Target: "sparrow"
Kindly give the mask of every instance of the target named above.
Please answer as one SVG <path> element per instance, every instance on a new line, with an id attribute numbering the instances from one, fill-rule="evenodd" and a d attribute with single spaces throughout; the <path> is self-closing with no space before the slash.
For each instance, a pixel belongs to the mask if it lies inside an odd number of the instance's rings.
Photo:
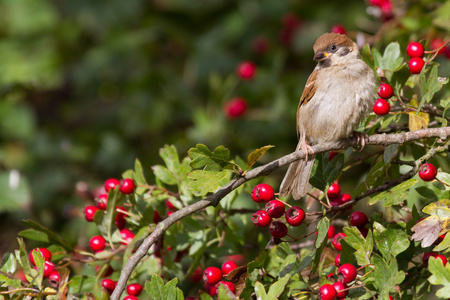
<path id="1" fill-rule="evenodd" d="M 372 108 L 375 100 L 375 76 L 373 71 L 361 58 L 357 44 L 344 34 L 330 33 L 325 33 L 318 38 L 313 47 L 314 53 L 314 60 L 317 61 L 317 65 L 307 81 L 299 102 L 297 113 L 297 135 L 299 140 L 296 151 L 302 150 L 305 154 L 305 159 L 292 162 L 289 167 L 280 187 L 280 197 L 291 195 L 296 201 L 304 196 L 310 189 L 309 179 L 315 156 L 310 146 L 324 143 L 337 141 L 341 139 L 349 137 L 353 134 L 360 138 L 362 134 L 353 131 L 356 126 L 368 115 Z M 361 139 L 362 145 L 364 145 L 364 139 Z"/>

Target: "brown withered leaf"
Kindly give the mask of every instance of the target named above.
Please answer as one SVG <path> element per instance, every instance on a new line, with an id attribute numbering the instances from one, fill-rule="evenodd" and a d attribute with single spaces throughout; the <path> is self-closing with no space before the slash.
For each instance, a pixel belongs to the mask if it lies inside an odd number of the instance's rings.
<path id="1" fill-rule="evenodd" d="M 412 240 L 417 241 L 422 241 L 420 245 L 424 248 L 428 247 L 433 244 L 438 237 L 444 225 L 445 221 L 437 216 L 432 215 L 424 219 L 412 227 L 411 229 L 414 233 L 411 238 Z"/>
<path id="2" fill-rule="evenodd" d="M 242 291 L 245 287 L 245 282 L 248 276 L 247 270 L 247 266 L 245 265 L 246 266 L 241 266 L 233 270 L 229 273 L 226 275 L 226 279 L 234 284 L 235 286 L 236 292 L 235 290 L 235 295 L 239 297 Z"/>

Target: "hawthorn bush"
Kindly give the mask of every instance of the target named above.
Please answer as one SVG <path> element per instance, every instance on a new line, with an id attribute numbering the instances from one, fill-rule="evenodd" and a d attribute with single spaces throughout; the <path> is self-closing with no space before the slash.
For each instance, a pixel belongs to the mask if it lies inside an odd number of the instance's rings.
<path id="1" fill-rule="evenodd" d="M 306 4 L 291 8 L 286 4 L 237 5 L 222 12 L 216 14 L 230 18 L 218 24 L 228 26 L 222 41 L 254 38 L 249 48 L 235 49 L 242 57 L 223 59 L 215 72 L 208 67 L 212 57 L 199 57 L 199 77 L 210 103 L 196 107 L 187 136 L 192 145 L 187 152 L 174 145 L 166 145 L 159 150 L 160 163 L 148 167 L 137 158 L 132 169 L 124 171 L 120 178 L 105 178 L 102 184 L 77 187 L 76 191 L 85 204 L 75 215 L 74 235 L 80 234 L 79 240 L 73 241 L 67 232 L 29 219 L 23 220 L 27 228 L 18 233 L 18 249 L 4 254 L 0 271 L 0 299 L 25 299 L 45 297 L 49 299 L 222 299 L 416 299 L 447 298 L 450 294 L 450 267 L 447 263 L 450 241 L 447 235 L 450 212 L 449 120 L 450 94 L 448 87 L 448 37 L 450 4 L 437 1 L 407 3 L 385 0 L 357 4 L 347 15 L 367 15 L 356 24 L 317 23 L 300 13 Z M 317 155 L 310 180 L 313 189 L 300 201 L 278 198 L 277 191 L 284 170 L 279 169 L 305 156 L 301 151 L 282 156 L 295 147 L 295 101 L 301 93 L 296 67 L 308 74 L 314 66 L 304 68 L 298 57 L 310 57 L 314 37 L 327 30 L 346 33 L 361 44 L 361 56 L 377 75 L 378 99 L 372 113 L 357 130 L 368 134 L 366 146 L 361 150 L 354 138 L 312 147 Z M 62 83 L 55 71 L 45 73 L 2 78 L 11 90 L 5 89 L 6 107 L 19 114 L 29 110 L 21 106 L 19 110 L 11 100 L 22 95 L 14 86 L 18 81 L 29 95 L 28 85 L 40 78 L 37 95 Z M 278 22 L 279 32 L 244 30 L 246 17 L 239 14 L 256 10 L 250 25 L 265 17 Z M 165 45 L 175 56 L 189 44 L 169 22 L 157 23 L 176 38 Z M 160 104 L 152 103 L 153 111 L 144 116 L 137 97 L 130 108 L 138 121 L 151 117 L 173 117 Z M 195 15 L 183 11 L 183 7 L 169 1 L 166 7 L 161 3 L 155 6 L 175 23 L 174 12 L 186 17 Z M 183 95 L 183 87 L 161 69 L 149 79 L 174 84 L 174 94 Z M 107 98 L 113 95 L 113 84 L 122 81 L 113 79 L 99 94 Z M 182 127 L 187 105 L 182 104 L 176 126 Z M 139 36 L 130 36 L 123 44 L 138 45 Z M 32 132 L 25 127 L 22 138 L 24 143 Z M 12 204 L 14 194 L 10 185 L 6 190 Z M 130 119 L 130 132 L 141 126 Z M 123 14 L 139 11 L 140 2 Z M 15 11 L 14 4 L 3 4 L 3 8 Z M 199 37 L 197 47 L 209 47 Z M 192 82 L 195 76 L 188 70 L 185 76 Z M 169 61 L 163 64 L 177 70 L 176 64 Z M 143 84 L 124 80 L 123 85 Z M 75 162 L 83 157 L 75 150 Z M 55 15 L 47 15 L 47 20 L 54 21 Z M 26 185 L 21 187 L 22 194 L 28 191 Z M 9 53 L 7 45 L 0 50 Z M 193 53 L 206 54 L 206 49 Z"/>

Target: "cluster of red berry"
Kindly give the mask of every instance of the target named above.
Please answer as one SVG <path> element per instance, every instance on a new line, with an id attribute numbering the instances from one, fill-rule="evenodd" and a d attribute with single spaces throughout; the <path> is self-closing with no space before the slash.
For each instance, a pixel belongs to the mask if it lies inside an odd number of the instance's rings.
<path id="1" fill-rule="evenodd" d="M 233 283 L 228 281 L 222 280 L 227 275 L 238 267 L 236 263 L 231 260 L 227 260 L 229 261 L 224 262 L 221 269 L 212 266 L 205 269 L 203 273 L 204 286 L 206 291 L 209 295 L 213 296 L 218 295 L 219 285 L 223 285 L 227 288 L 233 293 L 235 293 L 235 287 Z"/>
<path id="2" fill-rule="evenodd" d="M 266 203 L 265 210 L 259 210 L 253 214 L 252 220 L 255 225 L 259 227 L 266 227 L 270 225 L 269 230 L 271 235 L 275 238 L 282 238 L 286 236 L 288 231 L 287 225 L 283 222 L 278 220 L 274 221 L 271 219 L 276 219 L 281 217 L 284 215 L 287 223 L 291 226 L 300 226 L 305 218 L 305 213 L 302 208 L 295 206 L 291 206 L 275 198 L 274 190 L 269 184 L 260 184 L 255 186 L 251 196 L 254 201 L 258 203 Z M 289 206 L 289 209 L 286 211 L 284 206 Z"/>
<path id="3" fill-rule="evenodd" d="M 127 291 L 128 295 L 122 300 L 138 300 L 138 297 L 141 293 L 143 289 L 142 285 L 138 283 L 132 283 L 134 284 L 129 284 L 127 287 Z M 110 294 L 113 292 L 117 284 L 117 282 L 111 279 L 103 279 L 101 283 L 102 287 Z"/>
<path id="4" fill-rule="evenodd" d="M 391 85 L 386 83 L 382 83 L 377 89 L 378 96 L 380 97 L 375 103 L 373 107 L 373 110 L 375 114 L 382 116 L 388 114 L 390 110 L 390 106 L 388 102 L 386 100 L 390 99 L 393 95 L 394 93 L 393 89 Z"/>
<path id="5" fill-rule="evenodd" d="M 391 0 L 369 0 L 370 5 L 371 5 L 377 8 L 379 12 L 378 14 L 382 19 L 384 21 L 390 20 L 393 16 L 393 6 Z"/>
<path id="6" fill-rule="evenodd" d="M 35 248 L 29 253 L 29 257 L 30 261 L 35 267 L 37 269 L 33 255 L 33 253 L 39 253 L 41 254 L 44 261 L 44 278 L 48 278 L 50 282 L 59 283 L 59 274 L 57 270 L 55 270 L 55 265 L 52 261 L 51 263 L 52 253 L 46 248 Z"/>
<path id="7" fill-rule="evenodd" d="M 408 45 L 407 49 L 407 53 L 410 58 L 411 58 L 408 64 L 409 64 L 409 69 L 412 74 L 419 74 L 424 66 L 425 64 L 423 58 L 425 51 L 424 52 L 424 47 L 421 43 L 417 42 L 413 42 Z"/>

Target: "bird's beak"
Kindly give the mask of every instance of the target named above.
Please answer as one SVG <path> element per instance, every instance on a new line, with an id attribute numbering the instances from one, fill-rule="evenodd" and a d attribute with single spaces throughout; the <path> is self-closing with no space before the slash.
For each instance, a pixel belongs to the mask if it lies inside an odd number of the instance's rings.
<path id="1" fill-rule="evenodd" d="M 329 58 L 330 54 L 326 52 L 319 52 L 315 54 L 313 59 L 319 62 Z"/>

